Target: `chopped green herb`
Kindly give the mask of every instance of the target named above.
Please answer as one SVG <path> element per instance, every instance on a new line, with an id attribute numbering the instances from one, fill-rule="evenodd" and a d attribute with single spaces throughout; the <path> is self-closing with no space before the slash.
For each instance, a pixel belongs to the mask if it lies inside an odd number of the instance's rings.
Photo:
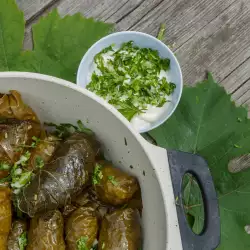
<path id="1" fill-rule="evenodd" d="M 35 162 L 36 166 L 36 168 L 43 168 L 44 167 L 44 163 L 43 159 L 39 156 L 36 156 Z"/>
<path id="2" fill-rule="evenodd" d="M 241 118 L 237 118 L 238 123 L 239 122 L 242 122 L 242 119 Z"/>
<path id="3" fill-rule="evenodd" d="M 1 162 L 0 165 L 0 170 L 9 170 L 11 167 L 8 163 L 4 162 Z"/>
<path id="4" fill-rule="evenodd" d="M 157 51 L 149 48 L 140 48 L 134 45 L 132 41 L 125 43 L 116 51 L 111 45 L 96 55 L 94 59 L 97 69 L 92 73 L 91 82 L 87 85 L 87 89 L 102 97 L 115 107 L 130 121 L 134 116 L 147 110 L 150 105 L 158 107 L 162 107 L 167 102 L 167 96 L 171 95 L 177 85 L 167 81 L 166 77 L 161 76 L 170 68 L 170 60 L 167 58 L 160 58 Z"/>
<path id="5" fill-rule="evenodd" d="M 55 128 L 54 134 L 59 138 L 62 139 L 64 139 L 68 137 L 78 129 L 77 127 L 71 124 L 65 123 L 59 124 L 59 125 L 52 123 L 45 123 L 46 126 L 53 127 Z"/>
<path id="6" fill-rule="evenodd" d="M 128 207 L 128 204 L 125 204 L 120 208 L 124 209 Z"/>
<path id="7" fill-rule="evenodd" d="M 115 186 L 119 185 L 118 184 L 118 182 L 116 181 L 114 176 L 108 176 L 108 180 Z"/>
<path id="8" fill-rule="evenodd" d="M 16 176 L 12 176 L 12 180 L 11 187 L 15 189 L 16 189 L 18 190 L 14 193 L 19 193 L 19 190 L 25 186 L 30 182 L 32 175 L 32 171 L 25 171 L 20 174 L 16 174 Z"/>
<path id="9" fill-rule="evenodd" d="M 21 191 L 21 187 L 22 188 L 29 184 L 33 174 L 33 171 L 28 171 L 23 169 L 24 165 L 25 167 L 27 163 L 30 158 L 31 154 L 29 151 L 27 151 L 22 155 L 21 155 L 19 160 L 15 163 L 11 169 L 10 174 L 6 177 L 1 179 L 0 182 L 1 183 L 6 183 L 6 182 L 10 183 L 14 193 L 17 194 Z"/>
<path id="10" fill-rule="evenodd" d="M 34 142 L 32 142 L 32 146 L 33 144 L 35 148 L 39 142 L 40 144 L 41 139 L 36 137 L 37 136 L 33 136 L 32 139 Z"/>
<path id="11" fill-rule="evenodd" d="M 83 236 L 78 240 L 77 241 L 77 250 L 89 250 L 86 245 L 86 243 L 88 239 L 88 237 L 83 237 Z"/>
<path id="12" fill-rule="evenodd" d="M 31 155 L 32 154 L 28 151 L 26 151 L 24 155 L 21 155 L 21 156 L 19 160 L 19 161 L 16 162 L 16 166 L 17 165 L 25 166 L 27 163 L 27 162 L 29 159 Z"/>
<path id="13" fill-rule="evenodd" d="M 242 148 L 240 145 L 234 144 L 234 147 L 237 148 Z"/>
<path id="14" fill-rule="evenodd" d="M 101 165 L 97 163 L 95 167 L 92 179 L 93 184 L 95 185 L 100 183 L 100 181 L 103 177 L 102 170 L 102 165 Z"/>
<path id="15" fill-rule="evenodd" d="M 97 244 L 93 246 L 90 250 L 98 250 L 98 244 Z"/>
<path id="16" fill-rule="evenodd" d="M 82 132 L 88 134 L 93 134 L 93 131 L 85 127 L 81 121 L 79 120 L 77 121 L 78 127 L 74 125 L 67 123 L 62 123 L 58 125 L 53 123 L 45 123 L 46 126 L 53 127 L 55 128 L 54 134 L 59 138 L 62 139 L 64 139 L 70 136 L 72 133 L 77 132 Z"/>
<path id="17" fill-rule="evenodd" d="M 77 122 L 78 126 L 78 130 L 81 132 L 92 135 L 93 133 L 94 132 L 90 129 L 85 127 L 82 122 L 83 121 L 79 120 Z"/>
<path id="18" fill-rule="evenodd" d="M 157 36 L 157 40 L 158 39 L 162 41 L 164 37 L 166 29 L 166 24 L 161 24 L 159 32 Z"/>
<path id="19" fill-rule="evenodd" d="M 28 242 L 27 237 L 27 233 L 25 232 L 23 232 L 18 239 L 19 249 L 20 250 L 25 250 L 25 246 L 26 247 Z"/>

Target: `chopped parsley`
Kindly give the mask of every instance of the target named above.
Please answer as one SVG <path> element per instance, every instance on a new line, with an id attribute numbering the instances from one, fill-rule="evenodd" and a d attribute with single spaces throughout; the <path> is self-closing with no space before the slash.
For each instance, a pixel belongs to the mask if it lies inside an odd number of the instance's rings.
<path id="1" fill-rule="evenodd" d="M 44 162 L 42 158 L 40 157 L 42 156 L 36 156 L 35 161 L 36 168 L 43 168 L 44 166 Z"/>
<path id="2" fill-rule="evenodd" d="M 84 133 L 92 135 L 93 133 L 94 132 L 90 129 L 84 126 L 81 120 L 79 120 L 77 121 L 78 129 L 79 131 Z"/>
<path id="3" fill-rule="evenodd" d="M 0 170 L 9 170 L 11 167 L 8 163 L 4 162 L 0 162 Z"/>
<path id="4" fill-rule="evenodd" d="M 17 194 L 21 191 L 22 188 L 29 184 L 33 175 L 33 171 L 28 171 L 22 168 L 25 167 L 27 163 L 30 158 L 31 154 L 29 151 L 27 151 L 22 155 L 21 155 L 19 160 L 12 166 L 10 173 L 7 177 L 4 178 L 0 180 L 1 183 L 8 182 L 12 188 L 14 193 Z"/>
<path id="5" fill-rule="evenodd" d="M 89 250 L 87 247 L 86 242 L 87 244 L 88 237 L 83 237 L 83 236 L 78 240 L 77 241 L 77 250 Z"/>
<path id="6" fill-rule="evenodd" d="M 50 127 L 54 127 L 55 129 L 54 133 L 56 137 L 61 138 L 59 139 L 64 139 L 70 136 L 72 133 L 77 132 L 81 132 L 89 135 L 93 134 L 93 131 L 88 128 L 86 128 L 83 124 L 81 120 L 78 120 L 77 123 L 78 126 L 73 125 L 69 123 L 62 123 L 58 125 L 53 123 L 45 123 L 45 125 Z"/>
<path id="7" fill-rule="evenodd" d="M 93 184 L 95 185 L 99 184 L 101 179 L 103 178 L 102 169 L 102 165 L 101 165 L 97 163 L 96 164 L 93 175 L 92 180 Z"/>
<path id="8" fill-rule="evenodd" d="M 25 232 L 23 232 L 18 239 L 19 249 L 21 250 L 25 250 L 25 246 L 26 247 L 28 242 L 27 237 L 27 233 Z"/>
<path id="9" fill-rule="evenodd" d="M 87 85 L 87 89 L 102 97 L 115 107 L 130 121 L 136 114 L 144 113 L 148 108 L 148 105 L 159 107 L 162 107 L 167 101 L 167 96 L 172 94 L 176 86 L 175 84 L 167 81 L 166 77 L 161 77 L 161 73 L 169 70 L 170 64 L 170 60 L 167 58 L 163 59 L 158 55 L 158 51 L 148 48 L 141 48 L 134 46 L 133 41 L 125 43 L 116 51 L 113 46 L 109 46 L 95 56 L 94 61 L 97 68 L 92 74 L 90 83 Z"/>
<path id="10" fill-rule="evenodd" d="M 119 185 L 118 184 L 118 182 L 116 181 L 114 176 L 108 176 L 108 180 L 115 186 Z"/>

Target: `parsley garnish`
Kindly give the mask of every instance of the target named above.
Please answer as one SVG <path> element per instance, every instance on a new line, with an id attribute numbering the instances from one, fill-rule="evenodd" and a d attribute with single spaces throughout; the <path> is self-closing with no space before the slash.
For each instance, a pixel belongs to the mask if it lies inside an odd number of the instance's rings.
<path id="1" fill-rule="evenodd" d="M 77 123 L 78 127 L 78 131 L 88 134 L 92 135 L 93 133 L 94 132 L 90 129 L 84 126 L 81 120 L 78 120 Z"/>
<path id="2" fill-rule="evenodd" d="M 44 162 L 42 158 L 40 157 L 42 156 L 36 156 L 35 160 L 36 168 L 43 168 L 44 164 Z"/>
<path id="3" fill-rule="evenodd" d="M 167 101 L 166 97 L 172 94 L 176 86 L 175 84 L 167 81 L 166 77 L 161 77 L 160 74 L 169 70 L 170 64 L 170 60 L 167 58 L 160 58 L 157 51 L 149 48 L 140 48 L 134 45 L 132 41 L 125 43 L 116 51 L 114 50 L 113 46 L 109 46 L 95 56 L 94 61 L 97 67 L 97 70 L 93 72 L 90 83 L 88 84 L 87 89 L 106 99 L 109 103 L 116 107 L 128 120 L 131 120 L 134 116 L 143 112 L 148 109 L 148 105 L 159 107 L 162 107 Z"/>
<path id="4" fill-rule="evenodd" d="M 81 120 L 78 120 L 77 123 L 78 126 L 73 125 L 69 123 L 62 123 L 58 125 L 53 123 L 45 123 L 46 126 L 53 127 L 55 128 L 54 134 L 59 138 L 62 139 L 64 139 L 68 137 L 73 133 L 76 132 L 80 132 L 85 133 L 90 135 L 93 134 L 93 131 L 88 128 L 86 128 L 83 124 Z"/>
<path id="5" fill-rule="evenodd" d="M 27 151 L 22 155 L 21 155 L 19 160 L 12 166 L 10 173 L 7 177 L 1 179 L 0 182 L 0 183 L 4 183 L 6 182 L 10 183 L 14 193 L 17 194 L 21 191 L 21 187 L 22 188 L 29 184 L 33 174 L 33 171 L 27 171 L 22 168 L 25 167 L 27 163 L 30 158 L 31 154 L 29 151 Z"/>
<path id="6" fill-rule="evenodd" d="M 96 164 L 93 175 L 92 180 L 92 181 L 94 185 L 99 184 L 101 179 L 103 178 L 102 169 L 102 165 L 98 164 L 97 162 Z"/>
<path id="7" fill-rule="evenodd" d="M 27 233 L 25 232 L 23 232 L 18 239 L 19 249 L 21 250 L 25 250 L 25 246 L 26 247 L 28 242 L 27 237 Z"/>
<path id="8" fill-rule="evenodd" d="M 83 237 L 83 236 L 78 240 L 77 241 L 77 250 L 89 250 L 87 247 L 86 243 L 88 239 L 88 237 Z"/>
<path id="9" fill-rule="evenodd" d="M 108 180 L 115 186 L 119 185 L 118 184 L 118 182 L 116 181 L 114 176 L 108 176 Z"/>
<path id="10" fill-rule="evenodd" d="M 0 170 L 9 170 L 11 167 L 8 163 L 4 162 L 1 162 L 0 165 Z"/>

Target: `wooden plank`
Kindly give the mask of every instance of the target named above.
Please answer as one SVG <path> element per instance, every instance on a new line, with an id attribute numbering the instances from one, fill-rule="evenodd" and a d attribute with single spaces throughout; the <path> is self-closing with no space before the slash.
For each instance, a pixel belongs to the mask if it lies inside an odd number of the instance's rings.
<path id="1" fill-rule="evenodd" d="M 200 30 L 202 29 L 222 12 L 236 0 L 191 0 L 187 1 L 183 0 L 170 0 L 168 1 L 162 1 L 159 5 L 140 20 L 137 24 L 133 25 L 130 29 L 137 30 L 151 34 L 155 36 L 157 34 L 159 27 L 161 23 L 165 23 L 167 28 L 165 37 L 164 42 L 171 45 L 174 50 L 179 47 L 183 44 Z"/>
<path id="2" fill-rule="evenodd" d="M 117 1 L 111 0 L 101 0 L 103 1 L 97 0 L 64 0 L 59 3 L 58 7 L 59 13 L 63 16 L 67 14 L 71 15 L 76 13 L 77 12 L 81 12 L 84 16 L 89 17 L 93 17 L 99 20 L 105 21 L 109 19 L 109 18 L 120 10 L 126 11 L 126 7 L 125 6 L 130 4 L 133 5 L 131 0 L 121 0 Z M 143 0 L 134 0 L 135 4 Z"/>
<path id="3" fill-rule="evenodd" d="M 250 52 L 249 48 L 250 40 L 250 0 L 241 0 L 237 1 L 223 12 L 203 29 L 199 31 L 196 35 L 176 51 L 177 57 L 179 58 L 184 76 L 185 83 L 193 83 L 204 78 L 205 72 L 207 70 L 212 71 L 215 77 L 219 82 L 231 73 L 237 67 L 250 57 Z"/>
<path id="4" fill-rule="evenodd" d="M 249 112 L 249 116 L 250 114 L 250 109 L 249 111 L 250 103 L 250 79 L 246 81 L 243 86 L 240 87 L 236 92 L 232 94 L 232 99 L 235 100 L 236 104 L 241 105 L 243 105 L 248 108 Z"/>
<path id="5" fill-rule="evenodd" d="M 45 9 L 51 4 L 52 4 L 57 1 L 55 0 L 16 0 L 17 4 L 22 11 L 24 12 L 25 20 L 28 21 L 38 14 L 42 12 Z"/>
<path id="6" fill-rule="evenodd" d="M 228 92 L 229 93 L 234 93 L 236 90 L 238 94 L 240 91 L 244 91 L 244 86 L 241 85 L 244 85 L 250 78 L 250 58 L 245 61 L 238 67 L 222 80 L 221 83 L 226 89 Z M 237 99 L 237 96 L 234 95 L 233 96 Z"/>
<path id="7" fill-rule="evenodd" d="M 63 16 L 68 15 L 72 15 L 78 12 L 82 13 L 85 17 L 92 17 L 99 20 L 110 22 L 114 23 L 132 11 L 140 5 L 144 0 L 122 0 L 118 2 L 111 0 L 106 0 L 102 1 L 96 0 L 63 0 L 65 1 L 56 2 L 53 7 L 47 8 L 43 15 L 46 15 L 53 8 L 58 8 L 59 13 Z M 32 49 L 32 44 L 31 27 L 33 23 L 37 22 L 37 19 L 36 19 L 28 25 L 26 29 L 24 44 L 24 49 Z"/>
<path id="8" fill-rule="evenodd" d="M 164 1 L 160 0 L 144 0 L 141 4 L 136 7 L 133 11 L 128 14 L 123 17 L 125 18 L 120 18 L 120 20 L 115 20 L 113 21 L 117 23 L 116 26 L 116 30 L 120 31 L 124 30 L 128 30 L 134 25 L 138 22 L 151 11 L 155 8 L 161 3 Z M 174 2 L 172 1 L 166 1 L 166 5 L 167 3 L 169 6 Z"/>

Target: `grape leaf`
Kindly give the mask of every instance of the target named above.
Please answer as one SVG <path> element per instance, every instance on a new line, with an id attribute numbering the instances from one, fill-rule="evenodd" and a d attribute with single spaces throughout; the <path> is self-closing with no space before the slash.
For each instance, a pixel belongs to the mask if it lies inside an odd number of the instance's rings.
<path id="1" fill-rule="evenodd" d="M 19 10 L 14 0 L 1 0 L 0 3 L 0 71 L 8 71 L 12 70 L 17 58 L 19 55 L 22 48 L 24 35 L 24 25 L 25 25 L 23 13 Z"/>
<path id="2" fill-rule="evenodd" d="M 187 152 L 196 153 L 204 157 L 208 162 L 214 181 L 217 192 L 219 202 L 221 222 L 221 243 L 218 249 L 225 250 L 246 249 L 250 249 L 250 237 L 245 231 L 244 226 L 250 223 L 250 170 L 243 171 L 235 174 L 228 172 L 228 164 L 230 160 L 236 157 L 250 152 L 250 122 L 247 118 L 247 110 L 242 107 L 237 107 L 231 100 L 231 96 L 226 93 L 224 89 L 215 82 L 210 73 L 208 79 L 198 84 L 194 87 L 185 87 L 181 101 L 176 111 L 168 121 L 156 129 L 149 133 L 156 141 L 158 145 L 166 148 L 179 150 Z M 202 202 L 202 198 L 198 191 L 199 187 L 193 181 L 192 188 L 184 187 L 184 205 L 188 213 L 194 216 L 195 220 L 193 230 L 196 232 L 201 231 L 204 220 Z"/>
<path id="3" fill-rule="evenodd" d="M 91 18 L 85 18 L 79 13 L 72 16 L 66 16 L 62 19 L 56 10 L 54 10 L 46 16 L 41 18 L 37 24 L 33 25 L 32 29 L 33 33 L 34 49 L 31 51 L 21 51 L 24 35 L 24 22 L 23 13 L 18 8 L 14 0 L 0 0 L 0 71 L 12 70 L 19 71 L 23 71 L 40 73 L 55 76 L 75 83 L 77 68 L 83 56 L 86 52 L 97 40 L 110 33 L 113 29 L 113 25 L 97 21 Z"/>

